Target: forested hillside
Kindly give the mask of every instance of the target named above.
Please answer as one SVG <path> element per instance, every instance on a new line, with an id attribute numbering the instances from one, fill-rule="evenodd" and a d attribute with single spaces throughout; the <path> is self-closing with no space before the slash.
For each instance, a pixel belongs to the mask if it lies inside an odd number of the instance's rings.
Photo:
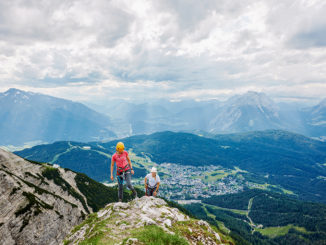
<path id="1" fill-rule="evenodd" d="M 218 196 L 203 200 L 202 204 L 195 204 L 185 205 L 185 207 L 199 217 L 203 218 L 216 225 L 237 239 L 239 244 L 245 244 L 249 243 L 258 244 L 326 244 L 326 205 L 317 203 L 299 201 L 280 194 L 254 189 L 256 190 L 247 190 L 241 193 Z"/>

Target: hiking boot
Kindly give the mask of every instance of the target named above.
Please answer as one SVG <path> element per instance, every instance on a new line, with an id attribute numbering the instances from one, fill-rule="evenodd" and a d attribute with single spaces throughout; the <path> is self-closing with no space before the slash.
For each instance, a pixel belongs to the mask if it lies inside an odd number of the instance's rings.
<path id="1" fill-rule="evenodd" d="M 138 197 L 137 193 L 134 189 L 133 191 L 134 199 L 137 199 Z"/>

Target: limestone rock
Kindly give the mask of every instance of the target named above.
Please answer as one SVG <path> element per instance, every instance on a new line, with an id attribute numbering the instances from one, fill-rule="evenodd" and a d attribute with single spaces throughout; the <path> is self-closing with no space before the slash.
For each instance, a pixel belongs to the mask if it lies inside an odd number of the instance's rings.
<path id="1" fill-rule="evenodd" d="M 59 244 L 70 230 L 74 226 L 81 223 L 88 212 L 92 212 L 92 208 L 87 205 L 84 207 L 80 200 L 70 194 L 61 186 L 56 184 L 53 180 L 49 180 L 42 175 L 42 171 L 46 168 L 51 168 L 50 165 L 43 165 L 29 162 L 9 152 L 0 149 L 0 225 L 1 245 L 22 244 Z M 76 186 L 74 178 L 76 174 L 74 172 L 58 168 L 63 179 L 81 196 L 85 198 Z M 81 237 L 84 234 L 76 234 Z"/>
<path id="2" fill-rule="evenodd" d="M 76 231 L 72 232 L 66 237 L 65 241 L 70 244 L 78 244 L 82 241 L 87 244 L 90 238 L 96 237 L 98 233 L 103 234 L 98 239 L 99 243 L 105 243 L 109 238 L 111 243 L 116 244 L 147 244 L 136 235 L 151 227 L 159 227 L 162 231 L 171 235 L 176 235 L 180 236 L 189 244 L 233 244 L 222 239 L 218 232 L 215 231 L 206 221 L 193 219 L 183 213 L 176 208 L 169 207 L 163 199 L 145 196 L 126 203 L 121 202 L 108 204 L 105 208 L 99 211 L 96 216 L 92 215 L 78 228 L 82 229 L 83 225 L 89 225 L 88 232 L 78 233 L 85 235 L 81 240 L 79 236 L 77 241 L 76 236 Z M 102 226 L 104 225 L 105 229 L 97 230 Z M 109 216 L 104 215 L 112 210 Z"/>

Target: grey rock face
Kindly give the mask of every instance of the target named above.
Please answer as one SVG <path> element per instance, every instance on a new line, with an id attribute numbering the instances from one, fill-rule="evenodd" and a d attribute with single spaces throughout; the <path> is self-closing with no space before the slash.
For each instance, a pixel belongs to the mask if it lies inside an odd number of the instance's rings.
<path id="1" fill-rule="evenodd" d="M 96 213 L 91 214 L 80 226 L 74 228 L 65 239 L 65 241 L 75 245 L 82 243 L 88 244 L 89 240 L 94 238 L 103 243 L 110 241 L 110 244 L 146 244 L 135 237 L 136 233 L 149 226 L 157 226 L 163 229 L 163 231 L 171 235 L 178 234 L 183 237 L 188 244 L 223 244 L 220 234 L 213 229 L 206 221 L 193 219 L 181 212 L 176 208 L 169 207 L 165 201 L 159 198 L 145 196 L 133 200 L 127 203 L 111 203 Z"/>
<path id="2" fill-rule="evenodd" d="M 16 244 L 59 244 L 63 239 L 72 227 L 82 222 L 88 212 L 92 212 L 92 208 L 87 206 L 88 211 L 82 204 L 80 200 L 71 195 L 59 184 L 50 179 L 45 178 L 42 173 L 47 169 L 50 171 L 59 171 L 61 177 L 79 194 L 86 200 L 86 199 L 78 189 L 74 179 L 75 173 L 60 168 L 56 169 L 46 164 L 31 163 L 13 154 L 0 149 L 0 230 L 1 244 L 7 245 Z"/>

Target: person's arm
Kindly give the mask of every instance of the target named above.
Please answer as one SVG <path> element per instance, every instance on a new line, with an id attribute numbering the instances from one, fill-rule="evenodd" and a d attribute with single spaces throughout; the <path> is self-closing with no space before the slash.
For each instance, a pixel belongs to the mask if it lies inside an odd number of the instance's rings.
<path id="1" fill-rule="evenodd" d="M 146 190 L 148 186 L 147 183 L 147 177 L 145 177 L 144 182 Z"/>
<path id="2" fill-rule="evenodd" d="M 113 182 L 113 172 L 114 164 L 114 160 L 112 156 L 111 163 L 111 179 Z"/>
<path id="3" fill-rule="evenodd" d="M 160 182 L 160 178 L 157 174 L 156 178 L 157 180 L 157 185 L 155 191 L 154 192 L 155 197 L 159 188 Z"/>
<path id="4" fill-rule="evenodd" d="M 159 188 L 160 182 L 158 182 L 157 185 L 155 192 L 157 192 Z"/>
<path id="5" fill-rule="evenodd" d="M 131 161 L 128 154 L 127 156 L 126 156 L 126 157 L 131 169 L 131 173 L 134 174 L 134 171 L 132 167 Z"/>

